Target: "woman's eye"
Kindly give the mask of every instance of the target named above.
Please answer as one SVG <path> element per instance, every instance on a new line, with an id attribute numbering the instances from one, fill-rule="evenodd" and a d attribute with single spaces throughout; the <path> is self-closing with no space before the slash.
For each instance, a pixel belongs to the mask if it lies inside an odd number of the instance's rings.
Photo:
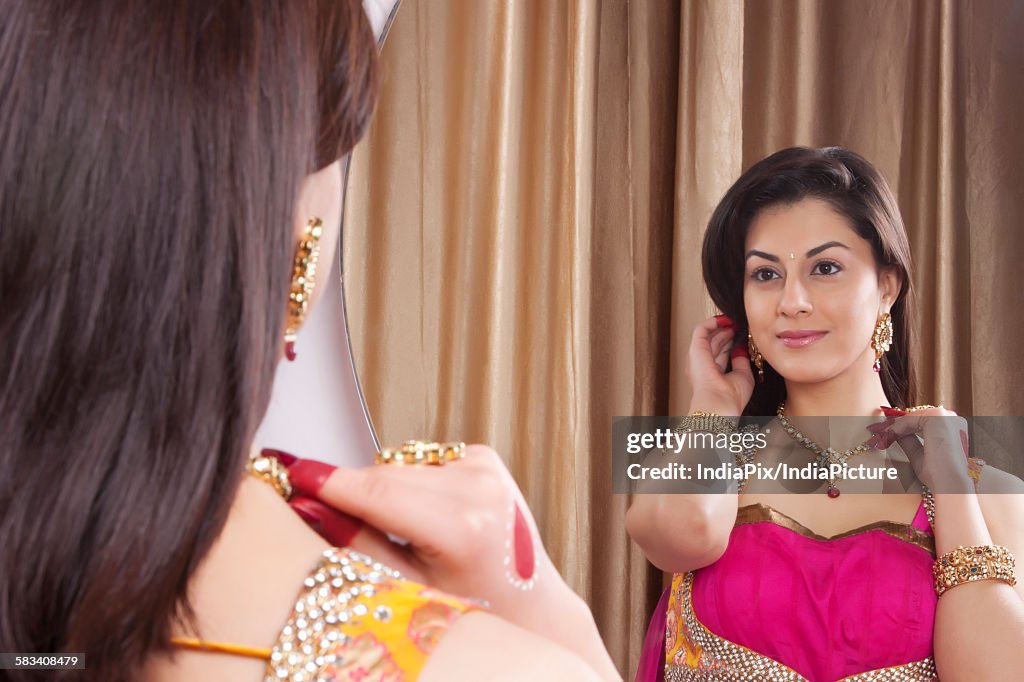
<path id="1" fill-rule="evenodd" d="M 837 263 L 829 261 L 824 261 L 817 264 L 814 269 L 814 274 L 825 275 L 833 275 L 839 272 L 842 268 Z"/>
<path id="2" fill-rule="evenodd" d="M 778 275 L 772 270 L 768 268 L 760 268 L 751 273 L 751 278 L 757 281 L 766 282 L 778 278 Z"/>

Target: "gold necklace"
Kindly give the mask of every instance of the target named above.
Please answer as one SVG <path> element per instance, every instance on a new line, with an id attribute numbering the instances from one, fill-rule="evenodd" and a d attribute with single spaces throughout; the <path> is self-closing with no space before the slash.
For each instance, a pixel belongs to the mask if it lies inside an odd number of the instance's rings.
<path id="1" fill-rule="evenodd" d="M 779 404 L 777 411 L 777 416 L 780 424 L 788 435 L 802 446 L 816 454 L 816 463 L 828 471 L 831 464 L 845 465 L 846 460 L 871 448 L 864 443 L 846 451 L 839 452 L 832 448 L 823 448 L 813 440 L 805 436 L 791 424 L 785 415 L 785 402 Z M 841 494 L 836 484 L 837 477 L 829 477 L 827 492 L 828 497 L 835 499 Z"/>

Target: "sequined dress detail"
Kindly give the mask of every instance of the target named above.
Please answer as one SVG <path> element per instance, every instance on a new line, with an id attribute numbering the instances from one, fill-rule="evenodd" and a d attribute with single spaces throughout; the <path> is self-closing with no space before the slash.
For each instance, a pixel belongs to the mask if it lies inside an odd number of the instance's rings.
<path id="1" fill-rule="evenodd" d="M 294 605 L 293 611 L 273 647 L 265 672 L 265 682 L 357 681 L 362 682 L 410 682 L 416 679 L 443 635 L 460 615 L 479 606 L 473 603 L 401 578 L 398 573 L 362 554 L 346 549 L 331 548 L 325 551 L 304 583 Z"/>

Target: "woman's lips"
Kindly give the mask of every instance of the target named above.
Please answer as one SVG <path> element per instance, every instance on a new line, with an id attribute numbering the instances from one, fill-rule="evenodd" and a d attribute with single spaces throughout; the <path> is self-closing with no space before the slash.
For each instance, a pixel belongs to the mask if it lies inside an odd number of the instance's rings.
<path id="1" fill-rule="evenodd" d="M 800 348 L 808 346 L 816 342 L 825 336 L 828 332 L 820 331 L 792 331 L 779 333 L 778 337 L 782 344 L 788 348 Z"/>

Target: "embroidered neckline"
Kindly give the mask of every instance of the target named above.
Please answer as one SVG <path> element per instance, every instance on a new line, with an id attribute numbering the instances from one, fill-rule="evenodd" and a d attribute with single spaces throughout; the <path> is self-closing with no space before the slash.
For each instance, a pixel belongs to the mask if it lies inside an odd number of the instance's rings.
<path id="1" fill-rule="evenodd" d="M 813 540 L 827 542 L 855 536 L 877 530 L 881 531 L 895 538 L 921 548 L 934 556 L 935 552 L 934 537 L 911 524 L 882 520 L 874 522 L 830 536 L 826 536 L 816 533 L 792 517 L 768 505 L 755 503 L 739 507 L 734 527 L 755 523 L 766 522 L 786 529 Z"/>

